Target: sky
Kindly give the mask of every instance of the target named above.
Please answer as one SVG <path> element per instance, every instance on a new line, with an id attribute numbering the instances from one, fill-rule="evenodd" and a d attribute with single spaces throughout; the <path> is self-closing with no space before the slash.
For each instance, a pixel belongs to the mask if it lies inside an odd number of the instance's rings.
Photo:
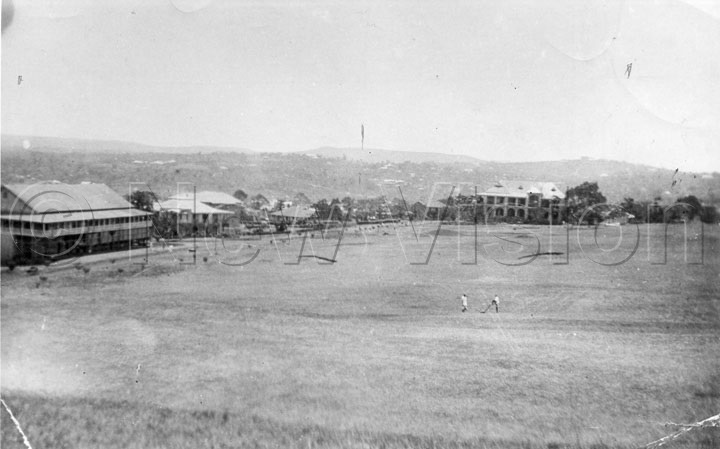
<path id="1" fill-rule="evenodd" d="M 325 146 L 360 147 L 362 123 L 365 148 L 465 154 L 489 161 L 536 161 L 588 157 L 628 161 L 684 171 L 720 172 L 720 2 L 705 0 L 679 1 L 485 1 L 391 1 L 65 0 L 3 0 L 1 131 L 11 134 L 119 140 L 166 146 L 207 145 L 241 147 L 262 151 L 298 151 Z"/>

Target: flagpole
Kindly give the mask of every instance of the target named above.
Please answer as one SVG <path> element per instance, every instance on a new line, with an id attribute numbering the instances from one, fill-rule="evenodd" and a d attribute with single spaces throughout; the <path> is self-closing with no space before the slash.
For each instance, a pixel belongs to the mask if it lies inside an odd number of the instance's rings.
<path id="1" fill-rule="evenodd" d="M 364 151 L 364 124 L 361 124 L 361 151 Z"/>
<path id="2" fill-rule="evenodd" d="M 364 124 L 361 123 L 361 153 L 364 153 Z M 362 190 L 361 183 L 361 173 L 358 173 L 358 188 Z"/>

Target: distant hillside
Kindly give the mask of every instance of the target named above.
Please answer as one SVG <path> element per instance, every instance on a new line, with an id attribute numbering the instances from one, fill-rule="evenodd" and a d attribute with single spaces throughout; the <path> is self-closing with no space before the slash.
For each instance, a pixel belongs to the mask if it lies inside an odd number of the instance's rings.
<path id="1" fill-rule="evenodd" d="M 481 190 L 500 180 L 554 181 L 563 189 L 576 186 L 586 181 L 598 182 L 600 189 L 610 202 L 618 203 L 628 196 L 640 201 L 660 197 L 665 204 L 674 202 L 677 198 L 693 194 L 706 203 L 720 205 L 720 174 L 687 173 L 616 161 L 584 159 L 526 163 L 481 161 L 467 156 L 454 158 L 439 154 L 370 150 L 379 160 L 366 160 L 353 154 L 361 150 L 324 148 L 307 152 L 279 153 L 236 152 L 228 148 L 192 147 L 176 150 L 121 142 L 107 142 L 61 139 L 29 138 L 30 146 L 24 150 L 21 137 L 3 136 L 1 176 L 4 183 L 29 183 L 48 180 L 76 183 L 86 181 L 104 183 L 121 193 L 136 188 L 149 188 L 165 198 L 195 183 L 200 190 L 217 190 L 231 194 L 240 188 L 250 195 L 260 193 L 267 197 L 291 199 L 301 192 L 313 201 L 349 196 L 357 198 L 384 194 L 391 198 L 400 197 L 400 188 L 407 202 L 434 200 L 448 196 L 452 185 L 457 186 L 455 192 L 471 193 L 475 184 Z M 420 161 L 405 161 L 419 154 Z M 402 158 L 402 162 L 393 162 L 393 158 Z"/>
<path id="2" fill-rule="evenodd" d="M 148 153 L 183 154 L 220 152 L 253 153 L 253 151 L 245 148 L 206 146 L 170 147 L 145 145 L 140 143 L 106 140 L 31 136 L 9 135 L 3 134 L 1 139 L 2 150 L 19 150 L 28 149 L 46 152 L 75 152 L 90 153 L 94 152 L 111 153 Z"/>
<path id="3" fill-rule="evenodd" d="M 386 162 L 397 163 L 405 162 L 422 163 L 428 162 L 441 163 L 460 163 L 477 165 L 483 162 L 475 157 L 463 155 L 450 155 L 441 153 L 423 152 L 401 151 L 378 149 L 372 149 L 323 147 L 315 149 L 296 152 L 300 154 L 320 156 L 328 158 L 335 158 L 372 163 Z"/>

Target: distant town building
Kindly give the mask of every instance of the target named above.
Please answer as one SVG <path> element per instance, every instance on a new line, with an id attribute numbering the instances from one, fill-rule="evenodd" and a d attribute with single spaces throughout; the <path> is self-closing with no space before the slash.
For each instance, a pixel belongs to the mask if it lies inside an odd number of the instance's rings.
<path id="1" fill-rule="evenodd" d="M 137 209 L 106 185 L 87 183 L 72 185 L 55 182 L 29 184 L 3 184 L 1 213 L 3 244 L 2 263 L 18 263 L 57 258 L 69 254 L 84 253 L 107 249 L 116 250 L 129 248 L 133 245 L 144 245 L 148 240 L 152 214 Z"/>
<path id="2" fill-rule="evenodd" d="M 414 217 L 417 219 L 440 220 L 443 220 L 447 218 L 448 205 L 446 204 L 445 199 L 442 201 L 435 199 L 429 202 L 425 209 L 425 216 Z"/>
<path id="3" fill-rule="evenodd" d="M 524 219 L 533 217 L 540 219 L 548 219 L 551 205 L 556 208 L 565 197 L 565 193 L 552 182 L 520 181 L 500 181 L 478 194 L 478 204 L 482 200 L 486 216 L 493 217 L 503 217 Z"/>
<path id="4" fill-rule="evenodd" d="M 196 202 L 192 198 L 188 199 L 170 199 L 153 205 L 153 211 L 160 213 L 164 212 L 177 215 L 177 224 L 194 224 L 198 226 L 220 225 L 223 221 L 223 217 L 234 215 L 232 211 L 216 208 L 198 200 Z"/>
<path id="5" fill-rule="evenodd" d="M 477 196 L 473 195 L 461 197 L 457 196 L 453 198 L 451 204 L 463 205 L 465 206 L 474 201 L 474 206 L 480 210 L 480 214 L 490 219 L 497 219 L 514 221 L 545 220 L 555 222 L 560 219 L 560 209 L 563 205 L 562 201 L 565 199 L 565 194 L 554 182 L 520 181 L 514 180 L 508 181 L 502 180 L 478 190 Z M 430 219 L 436 219 L 454 217 L 453 207 L 447 207 L 447 199 L 435 199 L 428 203 L 426 217 Z"/>
<path id="6" fill-rule="evenodd" d="M 242 201 L 229 194 L 223 192 L 207 191 L 202 191 L 195 194 L 191 192 L 173 195 L 169 197 L 169 200 L 194 201 L 200 202 L 217 209 L 230 210 L 234 210 L 243 205 Z"/>
<path id="7" fill-rule="evenodd" d="M 313 207 L 299 206 L 295 206 L 293 207 L 284 208 L 281 210 L 273 212 L 270 215 L 271 222 L 276 225 L 291 226 L 289 225 L 303 226 L 311 223 L 316 217 L 316 211 Z"/>

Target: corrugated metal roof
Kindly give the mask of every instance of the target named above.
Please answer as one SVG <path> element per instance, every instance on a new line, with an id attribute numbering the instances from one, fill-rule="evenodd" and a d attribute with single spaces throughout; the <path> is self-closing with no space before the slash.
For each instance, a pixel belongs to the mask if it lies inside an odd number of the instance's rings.
<path id="1" fill-rule="evenodd" d="M 97 211 L 57 213 L 43 213 L 21 214 L 14 214 L 2 215 L 1 218 L 10 220 L 37 223 L 55 223 L 86 220 L 84 221 L 92 220 L 109 219 L 129 217 L 146 216 L 153 214 L 136 209 L 129 209 L 125 209 L 105 210 Z"/>
<path id="2" fill-rule="evenodd" d="M 525 197 L 529 194 L 536 194 L 540 193 L 545 198 L 549 198 L 556 197 L 560 199 L 565 199 L 565 193 L 552 182 L 522 181 L 512 180 L 510 181 L 500 181 L 481 193 L 481 195 L 487 195 L 513 197 Z"/>
<path id="3" fill-rule="evenodd" d="M 243 203 L 233 196 L 223 192 L 205 191 L 201 192 L 197 192 L 196 197 L 197 201 L 199 202 L 211 204 L 232 205 L 238 205 Z M 193 200 L 194 195 L 191 193 L 183 193 L 174 195 L 169 197 L 170 200 Z"/>
<path id="4" fill-rule="evenodd" d="M 316 212 L 314 208 L 305 207 L 301 206 L 296 206 L 277 211 L 270 214 L 273 216 L 280 216 L 288 218 L 310 218 L 315 215 Z"/>
<path id="5" fill-rule="evenodd" d="M 36 183 L 32 184 L 6 184 L 5 187 L 37 213 L 72 211 L 94 211 L 108 209 L 126 209 L 134 207 L 117 193 L 104 184 L 77 184 L 73 185 L 61 183 Z"/>
<path id="6" fill-rule="evenodd" d="M 205 214 L 222 215 L 220 214 L 232 215 L 233 212 L 214 208 L 200 201 L 194 201 L 191 199 L 173 199 L 158 203 L 154 203 L 153 207 L 155 211 L 169 211 L 177 213 L 180 212 L 188 212 L 192 213 L 194 210 L 196 214 Z"/>

